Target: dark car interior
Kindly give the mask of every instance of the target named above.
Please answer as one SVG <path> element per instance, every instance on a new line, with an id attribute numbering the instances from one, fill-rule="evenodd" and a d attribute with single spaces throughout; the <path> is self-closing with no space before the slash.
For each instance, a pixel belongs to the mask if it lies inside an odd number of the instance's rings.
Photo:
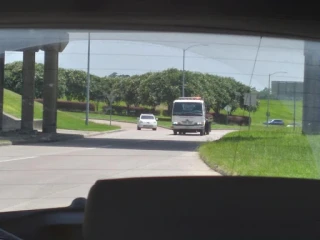
<path id="1" fill-rule="evenodd" d="M 84 239 L 88 240 L 103 239 L 256 239 L 320 239 L 320 182 L 316 180 L 279 178 L 228 177 L 155 177 L 151 178 L 112 180 L 100 180 L 92 187 L 87 199 L 77 198 L 68 207 L 40 210 L 32 210 L 0 213 L 0 239 L 23 239 L 27 240 L 46 239 Z M 5 28 L 100 29 L 217 33 L 288 37 L 297 39 L 314 40 L 320 39 L 320 16 L 316 7 L 300 1 L 251 1 L 247 0 L 205 1 L 174 1 L 110 0 L 73 1 L 69 0 L 50 2 L 19 1 L 7 1 L 0 9 L 0 27 Z"/>
<path id="2" fill-rule="evenodd" d="M 132 238 L 137 239 L 316 239 L 320 238 L 319 223 L 319 207 L 320 195 L 316 192 L 320 185 L 317 180 L 308 180 L 273 178 L 227 177 L 163 177 L 161 178 L 139 178 L 116 180 L 100 180 L 92 187 L 87 200 L 83 199 L 76 199 L 69 207 L 52 209 L 2 213 L 0 222 L 2 229 L 14 235 L 6 235 L 5 231 L 0 236 L 4 239 L 124 239 Z"/>

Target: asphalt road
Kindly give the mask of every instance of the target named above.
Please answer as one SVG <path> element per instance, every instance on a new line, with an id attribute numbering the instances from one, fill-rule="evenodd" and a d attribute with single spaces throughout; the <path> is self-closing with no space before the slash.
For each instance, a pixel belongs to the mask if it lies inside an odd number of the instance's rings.
<path id="1" fill-rule="evenodd" d="M 124 131 L 116 132 L 83 139 L 62 142 L 25 145 L 6 146 L 0 147 L 0 211 L 12 211 L 16 210 L 68 206 L 75 197 L 86 197 L 90 188 L 95 181 L 99 179 L 121 178 L 128 177 L 184 175 L 219 175 L 207 167 L 199 158 L 196 149 L 201 142 L 209 140 L 216 140 L 229 131 L 213 130 L 209 136 L 199 136 L 198 134 L 180 135 L 174 136 L 170 130 L 160 128 L 156 131 L 148 130 L 137 131 L 135 125 L 121 123 Z"/>

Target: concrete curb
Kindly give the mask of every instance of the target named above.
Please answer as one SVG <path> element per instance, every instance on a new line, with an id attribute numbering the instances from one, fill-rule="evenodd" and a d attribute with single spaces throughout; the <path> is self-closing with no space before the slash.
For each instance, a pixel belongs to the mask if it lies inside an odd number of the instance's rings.
<path id="1" fill-rule="evenodd" d="M 8 141 L 9 142 L 0 142 L 0 147 L 3 146 L 8 146 L 12 145 L 12 142 Z"/>
<path id="2" fill-rule="evenodd" d="M 116 132 L 126 131 L 123 129 L 119 129 L 115 130 L 107 131 L 95 133 L 84 134 L 83 136 L 86 137 L 98 136 L 101 135 L 108 134 Z"/>
<path id="3" fill-rule="evenodd" d="M 208 165 L 207 161 L 206 161 L 204 156 L 203 156 L 198 152 L 200 158 L 206 166 L 207 166 L 212 170 L 222 175 L 223 176 L 231 176 L 233 175 L 229 174 L 225 171 L 220 168 L 219 167 L 218 165 L 214 165 L 213 167 Z"/>
<path id="4" fill-rule="evenodd" d="M 158 126 L 158 127 L 169 130 L 173 130 L 171 128 L 160 126 Z"/>
<path id="5" fill-rule="evenodd" d="M 83 139 L 87 137 L 91 137 L 101 135 L 117 132 L 124 131 L 123 129 L 116 129 L 118 130 L 114 130 L 101 132 L 89 134 L 81 134 L 75 135 L 77 134 L 72 135 L 62 136 L 55 136 L 51 138 L 47 139 L 29 139 L 17 140 L 9 141 L 4 143 L 0 143 L 0 148 L 1 146 L 20 145 L 26 145 L 36 143 L 58 142 L 60 142 L 72 140 Z"/>

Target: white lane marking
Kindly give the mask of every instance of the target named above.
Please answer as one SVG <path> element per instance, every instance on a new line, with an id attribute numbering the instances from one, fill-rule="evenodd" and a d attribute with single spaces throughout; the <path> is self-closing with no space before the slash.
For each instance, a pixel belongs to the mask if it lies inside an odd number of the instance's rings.
<path id="1" fill-rule="evenodd" d="M 66 151 L 54 152 L 49 153 L 37 154 L 37 157 L 46 156 L 57 155 L 61 154 L 65 154 L 73 152 L 88 150 L 93 150 L 97 148 L 81 148 L 79 149 L 74 149 Z"/>
<path id="2" fill-rule="evenodd" d="M 75 149 L 67 151 L 60 152 L 56 152 L 41 154 L 34 156 L 26 157 L 16 158 L 10 159 L 0 160 L 0 163 L 15 161 L 23 160 L 32 159 L 39 157 L 46 156 L 50 156 L 54 155 L 63 154 L 74 152 L 88 150 L 93 150 L 98 148 L 83 148 L 81 149 Z M 107 146 L 103 146 L 105 147 L 109 147 L 112 145 L 105 145 Z"/>
<path id="3" fill-rule="evenodd" d="M 36 156 L 30 156 L 32 157 L 27 157 L 17 158 L 2 160 L 0 160 L 0 163 L 7 162 L 16 161 L 30 159 L 36 158 Z"/>

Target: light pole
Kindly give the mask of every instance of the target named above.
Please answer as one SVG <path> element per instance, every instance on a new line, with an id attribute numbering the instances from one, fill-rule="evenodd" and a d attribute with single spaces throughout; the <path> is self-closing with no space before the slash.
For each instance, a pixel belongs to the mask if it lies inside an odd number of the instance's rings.
<path id="1" fill-rule="evenodd" d="M 208 46 L 204 44 L 195 44 L 183 49 L 183 69 L 182 84 L 182 97 L 185 97 L 185 54 L 186 50 L 187 50 L 193 47 L 200 46 Z"/>
<path id="2" fill-rule="evenodd" d="M 293 127 L 295 132 L 296 124 L 296 81 L 294 84 L 294 91 L 293 96 L 294 106 L 293 121 L 294 126 Z"/>
<path id="3" fill-rule="evenodd" d="M 270 106 L 270 93 L 271 89 L 270 88 L 271 76 L 276 74 L 283 73 L 284 73 L 284 74 L 288 72 L 279 71 L 281 72 L 276 72 L 269 74 L 268 89 L 268 96 L 267 107 L 267 111 L 266 115 L 267 119 L 267 128 L 269 125 L 269 120 L 270 114 L 269 110 Z"/>
<path id="4" fill-rule="evenodd" d="M 90 98 L 90 50 L 91 40 L 90 31 L 88 34 L 88 48 L 87 65 L 87 80 L 86 103 L 86 119 L 85 124 L 88 125 L 89 117 Z"/>

